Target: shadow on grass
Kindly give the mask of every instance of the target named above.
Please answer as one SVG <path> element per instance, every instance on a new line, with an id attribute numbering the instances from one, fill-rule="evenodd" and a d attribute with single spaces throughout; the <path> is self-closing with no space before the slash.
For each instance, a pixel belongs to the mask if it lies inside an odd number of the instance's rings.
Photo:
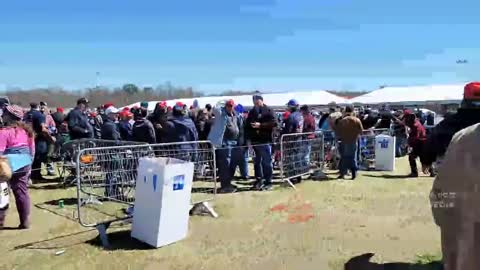
<path id="1" fill-rule="evenodd" d="M 379 264 L 370 262 L 370 259 L 375 255 L 372 253 L 367 253 L 351 258 L 344 266 L 344 270 L 443 270 L 443 264 L 439 261 L 435 261 L 424 264 L 420 263 L 405 263 L 399 262 Z"/>
<path id="2" fill-rule="evenodd" d="M 40 241 L 33 242 L 20 245 L 13 248 L 13 250 L 27 249 L 48 250 L 52 249 L 53 250 L 72 247 L 73 246 L 79 245 L 84 243 L 84 241 L 81 241 L 72 243 L 72 239 L 70 239 L 83 234 L 85 234 L 90 232 L 97 231 L 94 229 L 90 229 L 90 230 L 73 233 L 52 238 Z M 48 243 L 56 241 L 64 239 L 69 244 L 65 244 L 49 245 L 50 244 Z"/>
<path id="3" fill-rule="evenodd" d="M 65 189 L 65 185 L 60 183 L 55 183 L 57 184 L 38 185 L 34 185 L 29 187 L 29 189 L 38 190 L 50 190 L 61 189 Z"/>
<path id="4" fill-rule="evenodd" d="M 124 230 L 108 233 L 109 243 L 110 241 L 110 247 L 106 250 L 150 250 L 154 248 L 131 237 L 130 235 L 131 231 L 129 230 Z M 104 248 L 98 235 L 97 237 L 86 242 L 86 243 L 99 248 Z"/>
<path id="5" fill-rule="evenodd" d="M 406 175 L 391 175 L 387 174 L 377 175 L 367 174 L 363 174 L 363 176 L 368 177 L 378 178 L 389 179 L 407 179 L 411 178 L 412 179 L 416 179 Z"/>
<path id="6" fill-rule="evenodd" d="M 48 201 L 43 203 L 43 204 L 52 205 L 59 205 L 59 201 L 61 201 L 62 200 L 64 205 L 67 206 L 77 205 L 78 203 L 78 199 L 76 198 L 63 198 L 61 199 Z"/>

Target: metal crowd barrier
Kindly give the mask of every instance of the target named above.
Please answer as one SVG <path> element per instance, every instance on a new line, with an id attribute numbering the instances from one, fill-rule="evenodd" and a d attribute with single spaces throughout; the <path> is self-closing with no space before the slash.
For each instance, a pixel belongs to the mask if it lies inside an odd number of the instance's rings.
<path id="1" fill-rule="evenodd" d="M 67 142 L 61 145 L 60 154 L 59 175 L 64 185 L 76 184 L 77 176 L 76 172 L 77 164 L 77 159 L 79 152 L 83 149 L 89 148 L 104 147 L 118 146 L 129 145 L 139 145 L 144 143 L 121 141 L 113 141 L 97 139 L 80 139 Z"/>
<path id="2" fill-rule="evenodd" d="M 291 180 L 295 178 L 298 178 L 312 173 L 312 170 L 322 170 L 324 165 L 325 158 L 324 139 L 323 133 L 319 131 L 315 132 L 290 134 L 285 134 L 280 137 L 280 164 L 281 179 L 286 182 L 294 188 L 295 187 Z"/>
<path id="3" fill-rule="evenodd" d="M 181 159 L 195 163 L 194 180 L 192 195 L 192 204 L 213 200 L 216 193 L 216 176 L 215 149 L 209 141 L 154 144 L 128 145 L 86 148 L 79 151 L 76 164 L 77 178 L 78 220 L 80 224 L 86 227 L 97 227 L 104 245 L 108 246 L 106 231 L 111 223 L 131 218 L 133 213 L 131 211 L 135 198 L 135 188 L 138 164 L 141 157 L 165 157 Z"/>

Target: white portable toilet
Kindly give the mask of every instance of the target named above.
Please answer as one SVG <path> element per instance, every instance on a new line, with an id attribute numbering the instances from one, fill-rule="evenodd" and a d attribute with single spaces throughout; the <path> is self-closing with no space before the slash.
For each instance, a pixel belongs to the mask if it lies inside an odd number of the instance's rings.
<path id="1" fill-rule="evenodd" d="M 139 159 L 134 208 L 132 229 L 131 236 L 136 239 L 157 248 L 168 245 L 183 239 L 187 236 L 188 230 L 190 203 L 193 180 L 194 163 L 171 158 L 150 158 L 146 157 Z"/>
<path id="2" fill-rule="evenodd" d="M 396 138 L 388 135 L 379 135 L 375 137 L 375 170 L 384 171 L 395 171 L 395 148 Z"/>

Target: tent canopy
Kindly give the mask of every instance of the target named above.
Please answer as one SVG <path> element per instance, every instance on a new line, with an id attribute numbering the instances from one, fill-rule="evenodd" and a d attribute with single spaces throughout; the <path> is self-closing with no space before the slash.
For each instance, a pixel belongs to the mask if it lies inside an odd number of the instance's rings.
<path id="1" fill-rule="evenodd" d="M 325 91 L 304 91 L 302 92 L 274 93 L 270 94 L 262 94 L 264 101 L 268 106 L 275 107 L 285 107 L 290 99 L 296 99 L 300 104 L 315 105 L 326 105 L 333 102 L 337 104 L 344 104 L 349 103 L 348 100 Z M 223 100 L 233 99 L 236 104 L 241 104 L 246 107 L 253 106 L 252 95 L 242 95 L 238 96 L 223 96 L 205 97 L 169 100 L 166 101 L 168 106 L 174 106 L 176 102 L 181 102 L 189 106 L 193 105 L 194 100 L 198 100 L 198 104 L 202 109 L 208 104 L 214 105 Z M 148 110 L 153 110 L 159 101 L 150 101 Z M 139 106 L 140 102 L 138 102 L 128 106 L 128 107 Z"/>
<path id="2" fill-rule="evenodd" d="M 352 103 L 371 104 L 386 103 L 409 104 L 421 104 L 430 102 L 441 103 L 459 103 L 463 98 L 463 93 L 464 85 L 457 84 L 455 85 L 438 85 L 426 86 L 404 87 L 387 87 L 373 91 L 361 96 L 354 98 L 349 101 Z"/>

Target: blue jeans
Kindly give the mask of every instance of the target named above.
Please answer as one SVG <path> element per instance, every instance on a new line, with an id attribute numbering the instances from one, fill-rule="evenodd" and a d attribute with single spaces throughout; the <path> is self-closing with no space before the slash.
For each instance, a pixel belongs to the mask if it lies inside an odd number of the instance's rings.
<path id="1" fill-rule="evenodd" d="M 398 136 L 394 137 L 396 138 L 396 157 L 401 157 L 405 155 L 406 153 L 404 145 L 405 147 L 407 140 L 407 138 L 406 137 Z"/>
<path id="2" fill-rule="evenodd" d="M 248 178 L 249 176 L 248 163 L 248 156 L 249 158 L 248 152 L 248 148 L 246 147 L 236 147 L 238 148 L 233 148 L 232 152 L 232 156 L 234 156 L 234 162 L 231 162 L 231 172 L 234 177 L 235 173 L 237 166 L 238 166 L 240 170 L 240 174 L 242 178 Z"/>
<path id="3" fill-rule="evenodd" d="M 236 163 L 235 156 L 231 154 L 234 152 L 233 148 L 236 145 L 232 142 L 226 142 L 221 148 L 216 150 L 216 163 L 218 170 L 218 174 L 221 185 L 222 188 L 227 187 L 231 185 L 231 181 L 233 177 L 233 174 L 231 170 L 231 165 Z"/>
<path id="4" fill-rule="evenodd" d="M 341 143 L 339 147 L 341 158 L 339 168 L 340 166 L 340 175 L 343 176 L 347 174 L 348 170 L 352 170 L 352 174 L 356 174 L 357 170 L 358 170 L 357 163 L 357 143 L 348 144 L 344 143 Z"/>
<path id="5" fill-rule="evenodd" d="M 271 145 L 260 145 L 256 146 L 252 146 L 255 153 L 255 161 L 254 159 L 255 167 L 255 177 L 260 180 L 260 179 L 264 179 L 266 184 L 271 184 L 273 174 L 272 153 L 272 149 Z"/>

